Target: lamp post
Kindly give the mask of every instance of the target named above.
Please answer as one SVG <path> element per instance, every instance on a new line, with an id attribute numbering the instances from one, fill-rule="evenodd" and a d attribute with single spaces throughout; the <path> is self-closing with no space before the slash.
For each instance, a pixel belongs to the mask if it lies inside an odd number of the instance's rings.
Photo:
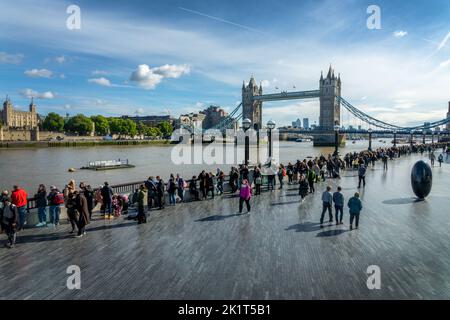
<path id="1" fill-rule="evenodd" d="M 413 143 L 413 131 L 410 131 L 410 146 L 412 149 Z"/>
<path id="2" fill-rule="evenodd" d="M 431 139 L 432 139 L 431 143 L 434 143 L 434 133 L 435 132 L 431 131 Z"/>
<path id="3" fill-rule="evenodd" d="M 368 129 L 369 137 L 369 144 L 368 151 L 372 151 L 372 129 L 370 128 Z"/>
<path id="4" fill-rule="evenodd" d="M 423 140 L 423 144 L 425 144 L 426 132 L 426 130 L 424 129 L 422 130 Z"/>
<path id="5" fill-rule="evenodd" d="M 246 134 L 245 136 L 245 157 L 244 161 L 245 165 L 248 165 L 249 157 L 249 138 Z M 247 118 L 242 121 L 242 123 L 244 131 L 245 133 L 251 126 L 251 120 Z"/>
<path id="6" fill-rule="evenodd" d="M 335 148 L 334 155 L 337 156 L 338 154 L 339 138 L 339 125 L 336 124 L 334 127 L 335 135 Z"/>
<path id="7" fill-rule="evenodd" d="M 269 157 L 272 157 L 272 130 L 275 128 L 276 124 L 271 120 L 270 119 L 267 123 L 267 127 L 269 130 L 268 134 L 269 150 Z"/>
<path id="8" fill-rule="evenodd" d="M 394 133 L 394 137 L 393 146 L 396 147 L 396 137 L 397 131 L 395 130 L 392 132 Z"/>

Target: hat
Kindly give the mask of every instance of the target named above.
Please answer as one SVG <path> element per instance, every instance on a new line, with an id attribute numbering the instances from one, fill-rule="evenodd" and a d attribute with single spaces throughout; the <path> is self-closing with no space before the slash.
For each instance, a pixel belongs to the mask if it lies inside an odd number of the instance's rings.
<path id="1" fill-rule="evenodd" d="M 56 189 L 56 186 L 52 185 L 51 187 L 50 185 L 50 190 L 52 190 Z"/>

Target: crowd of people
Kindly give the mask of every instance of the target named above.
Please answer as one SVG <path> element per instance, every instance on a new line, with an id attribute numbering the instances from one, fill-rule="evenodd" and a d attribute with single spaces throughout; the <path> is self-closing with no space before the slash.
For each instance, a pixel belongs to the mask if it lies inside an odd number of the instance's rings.
<path id="1" fill-rule="evenodd" d="M 129 206 L 137 207 L 136 214 L 130 214 L 129 218 L 135 219 L 139 224 L 147 222 L 146 206 L 148 211 L 165 209 L 167 193 L 170 206 L 186 201 L 185 192 L 189 192 L 190 201 L 203 201 L 224 194 L 224 187 L 227 177 L 219 167 L 215 173 L 204 170 L 187 181 L 179 174 L 171 174 L 166 184 L 160 176 L 151 176 L 129 195 L 115 192 L 108 182 L 94 189 L 89 184 L 82 182 L 77 186 L 74 180 L 70 180 L 61 192 L 56 186 L 51 186 L 48 193 L 45 185 L 40 184 L 33 198 L 36 205 L 39 221 L 35 227 L 57 227 L 60 222 L 61 207 L 65 206 L 71 229 L 70 233 L 76 233 L 76 237 L 81 237 L 86 234 L 86 227 L 91 221 L 94 208 L 99 207 L 102 218 L 110 220 L 128 213 Z M 231 195 L 239 191 L 239 213 L 242 213 L 244 205 L 250 214 L 252 195 L 260 196 L 264 178 L 267 182 L 267 191 L 273 192 L 278 181 L 279 189 L 283 189 L 285 181 L 290 185 L 297 184 L 301 204 L 308 195 L 316 192 L 317 183 L 324 182 L 328 179 L 340 179 L 342 171 L 353 170 L 358 172 L 358 188 L 366 186 L 366 171 L 369 166 L 374 166 L 377 161 L 382 161 L 383 170 L 388 170 L 388 161 L 414 153 L 428 152 L 432 166 L 436 158 L 435 153 L 439 153 L 437 159 L 440 166 L 444 160 L 443 155 L 448 151 L 446 143 L 436 143 L 408 146 L 401 146 L 347 153 L 343 156 L 331 155 L 298 160 L 294 163 L 278 164 L 277 170 L 269 174 L 264 173 L 264 165 L 260 164 L 251 168 L 246 165 L 232 167 L 228 175 L 228 183 Z M 2 192 L 0 198 L 0 218 L 1 230 L 6 233 L 8 240 L 5 246 L 12 248 L 15 244 L 17 233 L 25 227 L 28 198 L 27 192 L 16 185 L 10 194 L 7 189 Z M 337 187 L 335 192 L 331 194 L 331 186 L 327 186 L 322 195 L 322 211 L 319 225 L 323 227 L 325 215 L 328 211 L 329 223 L 333 222 L 332 208 L 334 203 L 336 225 L 343 224 L 344 198 L 341 187 Z M 357 191 L 347 202 L 350 216 L 350 230 L 359 225 L 359 215 L 362 209 L 362 204 Z M 47 220 L 47 207 L 49 215 Z M 442 147 L 442 153 L 438 152 Z"/>

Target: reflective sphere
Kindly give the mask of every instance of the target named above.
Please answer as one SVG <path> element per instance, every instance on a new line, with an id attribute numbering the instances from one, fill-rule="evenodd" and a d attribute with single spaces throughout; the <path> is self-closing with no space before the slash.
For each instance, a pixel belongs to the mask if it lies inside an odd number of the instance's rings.
<path id="1" fill-rule="evenodd" d="M 432 185 L 432 172 L 431 168 L 428 164 L 421 160 L 416 162 L 412 169 L 411 174 L 411 182 L 412 188 L 414 193 L 418 198 L 423 199 L 430 193 Z"/>

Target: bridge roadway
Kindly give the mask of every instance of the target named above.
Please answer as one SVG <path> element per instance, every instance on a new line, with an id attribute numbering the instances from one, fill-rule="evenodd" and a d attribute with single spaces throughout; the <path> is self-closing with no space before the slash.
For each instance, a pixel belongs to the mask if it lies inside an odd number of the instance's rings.
<path id="1" fill-rule="evenodd" d="M 410 168 L 421 156 L 411 156 L 390 161 L 387 173 L 382 170 L 380 162 L 368 170 L 366 187 L 360 190 L 364 208 L 362 213 L 359 230 L 349 231 L 347 209 L 343 226 L 328 225 L 320 230 L 318 223 L 321 208 L 320 193 L 328 183 L 334 187 L 338 183 L 342 186 L 346 199 L 356 191 L 357 177 L 354 171 L 344 171 L 342 180 L 331 180 L 317 184 L 317 192 L 300 205 L 296 186 L 286 186 L 283 191 L 266 192 L 252 199 L 252 214 L 239 215 L 237 198 L 227 195 L 211 200 L 184 204 L 151 213 L 147 224 L 140 225 L 122 218 L 112 221 L 105 221 L 97 218 L 87 228 L 88 235 L 78 240 L 68 233 L 67 222 L 58 229 L 28 229 L 20 233 L 15 249 L 0 248 L 0 299 L 306 299 L 450 299 L 450 224 L 448 186 L 450 178 L 450 164 L 433 168 L 434 182 L 432 192 L 426 201 L 418 202 L 412 197 L 409 179 Z M 78 265 L 81 269 L 81 290 L 68 290 L 66 286 L 68 265 Z M 372 264 L 381 268 L 381 290 L 369 290 L 366 285 L 367 277 L 366 270 Z"/>

